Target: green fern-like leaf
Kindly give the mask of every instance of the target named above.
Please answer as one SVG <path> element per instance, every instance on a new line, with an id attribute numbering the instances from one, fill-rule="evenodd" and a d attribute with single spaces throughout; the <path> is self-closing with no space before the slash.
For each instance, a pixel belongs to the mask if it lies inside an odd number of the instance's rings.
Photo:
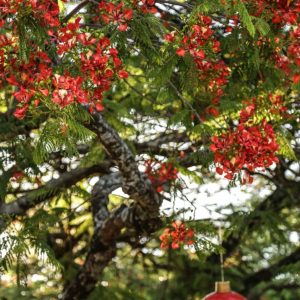
<path id="1" fill-rule="evenodd" d="M 242 1 L 239 0 L 237 3 L 236 8 L 240 16 L 240 18 L 243 24 L 248 31 L 250 35 L 250 36 L 254 37 L 255 33 L 255 27 L 250 16 L 248 11 L 245 5 Z"/>

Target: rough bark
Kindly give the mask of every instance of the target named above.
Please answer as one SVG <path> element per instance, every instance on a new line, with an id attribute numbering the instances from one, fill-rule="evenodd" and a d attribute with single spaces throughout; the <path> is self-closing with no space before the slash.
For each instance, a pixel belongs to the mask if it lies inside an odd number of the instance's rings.
<path id="1" fill-rule="evenodd" d="M 139 170 L 134 156 L 126 144 L 117 133 L 105 120 L 101 114 L 94 114 L 94 122 L 90 125 L 90 129 L 96 133 L 100 142 L 101 142 L 109 156 L 119 169 L 123 177 L 123 181 L 122 190 L 138 203 L 137 208 L 142 219 L 148 219 L 152 217 L 157 217 L 162 200 L 158 193 L 153 188 L 150 181 L 143 176 Z"/>
<path id="2" fill-rule="evenodd" d="M 74 279 L 64 292 L 62 299 L 69 300 L 86 299 L 87 297 L 94 288 L 103 270 L 115 255 L 116 253 L 116 247 L 115 238 L 119 233 L 124 224 L 121 218 L 117 218 L 117 212 L 110 214 L 107 207 L 108 203 L 108 196 L 110 193 L 121 185 L 121 179 L 120 173 L 114 173 L 100 178 L 98 183 L 94 186 L 91 199 L 94 224 L 94 232 L 91 243 L 90 249 L 84 264 Z"/>
<path id="3" fill-rule="evenodd" d="M 103 145 L 108 155 L 118 167 L 121 173 L 116 173 L 100 178 L 99 182 L 94 187 L 91 201 L 94 219 L 94 225 L 95 229 L 90 249 L 84 264 L 74 279 L 64 292 L 62 299 L 69 300 L 86 299 L 95 286 L 103 270 L 109 263 L 116 254 L 116 241 L 120 234 L 123 228 L 134 228 L 135 233 L 139 235 L 146 231 L 149 233 L 154 231 L 160 226 L 159 217 L 159 208 L 162 201 L 160 197 L 153 188 L 150 181 L 141 174 L 136 163 L 133 155 L 126 144 L 100 114 L 97 114 L 93 123 L 90 127 L 97 135 L 100 141 Z M 108 196 L 119 184 L 122 184 L 123 191 L 129 195 L 134 201 L 133 205 L 129 207 L 123 204 L 117 209 L 110 213 L 107 209 Z"/>

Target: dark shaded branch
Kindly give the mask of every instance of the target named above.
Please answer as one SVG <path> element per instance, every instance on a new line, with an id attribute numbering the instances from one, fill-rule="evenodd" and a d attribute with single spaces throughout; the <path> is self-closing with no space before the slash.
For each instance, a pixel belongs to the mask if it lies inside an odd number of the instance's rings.
<path id="1" fill-rule="evenodd" d="M 133 228 L 133 232 L 137 237 L 146 232 L 148 235 L 158 229 L 161 225 L 159 217 L 159 210 L 162 200 L 153 188 L 150 181 L 144 177 L 139 171 L 133 155 L 126 144 L 119 136 L 115 130 L 105 121 L 102 115 L 98 114 L 94 116 L 94 122 L 89 126 L 97 135 L 107 153 L 119 168 L 120 173 L 116 173 L 100 178 L 98 183 L 94 187 L 91 200 L 94 219 L 95 230 L 90 249 L 83 267 L 79 271 L 75 278 L 65 291 L 62 300 L 70 299 L 74 300 L 87 298 L 87 297 L 93 289 L 103 270 L 109 263 L 116 254 L 116 242 L 121 233 L 121 230 L 125 228 Z M 109 213 L 107 209 L 108 195 L 121 183 L 125 193 L 129 194 L 134 201 L 133 206 L 127 206 L 123 204 L 113 212 Z M 120 183 L 121 175 L 122 179 Z"/>
<path id="2" fill-rule="evenodd" d="M 23 196 L 12 202 L 8 203 L 2 203 L 0 210 L 0 214 L 5 215 L 21 215 L 25 213 L 28 209 L 33 207 L 53 197 L 61 192 L 62 190 L 70 187 L 79 181 L 96 173 L 101 173 L 103 174 L 108 173 L 111 166 L 111 162 L 106 162 L 86 168 L 79 168 L 63 174 L 57 179 L 54 179 L 45 184 L 44 186 Z M 4 222 L 5 224 L 3 216 L 0 220 L 0 227 L 2 231 L 5 227 Z"/>
<path id="3" fill-rule="evenodd" d="M 275 276 L 281 272 L 283 267 L 286 267 L 300 261 L 300 248 L 299 248 L 289 255 L 285 257 L 276 263 L 266 268 L 262 269 L 255 273 L 247 277 L 244 281 L 246 290 L 250 290 L 250 287 L 262 282 L 271 280 Z"/>
<path id="4" fill-rule="evenodd" d="M 180 132 L 176 131 L 171 133 L 163 134 L 152 140 L 146 142 L 140 143 L 135 143 L 135 146 L 139 154 L 140 153 L 152 153 L 159 154 L 162 150 L 161 146 L 168 143 L 173 142 L 177 143 L 188 142 L 190 141 L 186 133 L 187 132 Z"/>
<path id="5" fill-rule="evenodd" d="M 107 208 L 108 202 L 108 195 L 117 188 L 122 185 L 121 173 L 117 172 L 101 177 L 93 189 L 91 198 L 94 226 L 94 232 L 90 248 L 85 262 L 70 285 L 66 289 L 63 295 L 63 300 L 73 300 L 86 299 L 94 288 L 104 269 L 110 262 L 112 258 L 116 255 L 117 249 L 116 245 L 123 229 L 128 228 L 131 235 L 138 237 L 144 233 L 144 228 L 147 228 L 148 234 L 158 228 L 161 224 L 159 218 L 146 220 L 139 220 L 140 216 L 136 208 L 138 203 L 132 206 L 127 206 L 123 204 L 118 208 L 110 213 Z M 144 222 L 144 226 L 140 228 L 139 224 Z"/>
<path id="6" fill-rule="evenodd" d="M 103 270 L 116 254 L 116 238 L 125 224 L 120 215 L 121 208 L 110 214 L 107 207 L 108 203 L 108 195 L 122 184 L 121 174 L 118 172 L 100 178 L 93 188 L 91 200 L 94 224 L 94 233 L 92 239 L 91 246 L 84 264 L 79 271 L 74 279 L 64 292 L 62 299 L 69 300 L 86 299 L 87 297 L 94 288 Z"/>
<path id="7" fill-rule="evenodd" d="M 75 7 L 69 14 L 64 17 L 62 21 L 63 23 L 67 22 L 83 8 L 91 2 L 90 0 L 86 0 L 82 2 Z"/>

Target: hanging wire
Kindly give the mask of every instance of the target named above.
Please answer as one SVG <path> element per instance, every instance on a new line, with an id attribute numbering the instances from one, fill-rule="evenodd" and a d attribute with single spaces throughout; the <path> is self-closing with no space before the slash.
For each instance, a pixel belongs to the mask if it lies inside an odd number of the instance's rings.
<path id="1" fill-rule="evenodd" d="M 224 270 L 224 260 L 223 251 L 220 251 L 220 265 L 221 281 L 223 282 L 225 281 Z M 223 237 L 222 228 L 220 224 L 219 229 L 219 245 L 222 246 L 223 241 Z"/>

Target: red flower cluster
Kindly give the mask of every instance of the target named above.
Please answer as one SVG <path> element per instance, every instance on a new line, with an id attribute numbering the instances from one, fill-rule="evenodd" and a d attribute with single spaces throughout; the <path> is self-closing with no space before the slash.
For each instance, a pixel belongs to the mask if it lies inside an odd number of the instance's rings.
<path id="1" fill-rule="evenodd" d="M 279 115 L 283 117 L 288 117 L 289 115 L 287 112 L 288 108 L 286 107 L 284 103 L 283 96 L 281 95 L 275 95 L 271 93 L 270 93 L 268 98 L 270 102 L 270 107 L 269 111 L 274 115 Z"/>
<path id="2" fill-rule="evenodd" d="M 95 52 L 82 53 L 80 54 L 81 64 L 81 72 L 85 76 L 87 80 L 91 81 L 96 87 L 93 92 L 92 98 L 97 100 L 95 106 L 97 110 L 101 109 L 100 103 L 101 103 L 103 97 L 103 93 L 109 89 L 113 80 L 115 74 L 117 74 L 119 78 L 128 78 L 128 73 L 122 69 L 122 62 L 119 58 L 117 49 L 110 47 L 110 40 L 107 38 L 101 38 L 97 44 Z M 93 110 L 93 104 L 89 107 Z"/>
<path id="3" fill-rule="evenodd" d="M 272 2 L 275 2 L 275 8 L 274 5 L 271 9 L 271 10 L 273 14 L 272 22 L 275 24 L 286 24 L 284 23 L 292 24 L 296 24 L 299 15 L 300 9 L 300 3 L 296 3 L 292 5 L 289 5 L 291 1 L 287 0 L 279 0 L 275 1 Z"/>
<path id="4" fill-rule="evenodd" d="M 53 86 L 54 84 L 54 89 L 52 97 L 52 101 L 62 107 L 72 104 L 75 100 L 80 103 L 84 103 L 84 104 L 88 103 L 88 96 L 86 92 L 82 88 L 83 77 L 79 77 L 74 78 L 68 75 L 64 76 L 60 75 L 56 75 L 52 80 Z"/>
<path id="5" fill-rule="evenodd" d="M 248 174 L 258 168 L 263 169 L 270 166 L 274 163 L 278 163 L 278 159 L 274 154 L 278 150 L 278 146 L 273 128 L 271 124 L 268 124 L 264 119 L 259 125 L 252 125 L 251 117 L 254 115 L 255 109 L 255 105 L 253 102 L 240 112 L 240 124 L 234 129 L 219 136 L 213 136 L 210 148 L 214 155 L 214 160 L 217 167 L 216 169 L 217 173 L 221 175 L 225 172 L 225 178 L 230 180 L 234 178 L 235 174 L 240 173 L 245 168 L 244 176 L 242 180 L 244 184 L 247 182 L 251 183 L 254 179 Z"/>
<path id="6" fill-rule="evenodd" d="M 284 0 L 247 0 L 247 2 L 250 6 L 253 15 L 257 17 L 264 14 L 264 17 L 268 17 L 274 24 L 282 25 L 287 24 L 293 24 L 297 23 L 298 15 L 300 11 L 300 4 L 298 1 Z"/>
<path id="7" fill-rule="evenodd" d="M 133 0 L 133 7 L 134 7 L 140 10 L 143 14 L 151 13 L 153 14 L 158 13 L 158 11 L 155 6 L 155 4 L 156 0 Z"/>
<path id="8" fill-rule="evenodd" d="M 291 36 L 292 42 L 288 48 L 288 52 L 289 58 L 291 61 L 292 63 L 293 61 L 298 68 L 300 67 L 300 25 L 299 23 L 297 27 L 291 34 Z"/>
<path id="9" fill-rule="evenodd" d="M 157 192 L 159 192 L 163 191 L 163 184 L 169 181 L 176 180 L 178 177 L 178 171 L 174 167 L 172 163 L 160 163 L 156 161 L 150 160 L 149 160 L 145 162 L 146 169 L 145 172 L 152 183 L 154 187 L 156 187 Z"/>
<path id="10" fill-rule="evenodd" d="M 141 10 L 144 14 L 149 13 L 150 13 L 154 14 L 158 12 L 158 11 L 155 6 L 155 0 L 141 0 L 141 4 L 140 8 Z M 134 0 L 135 3 L 136 0 Z"/>
<path id="11" fill-rule="evenodd" d="M 16 0 L 9 4 L 6 0 L 0 0 L 0 9 L 7 18 L 12 18 L 11 14 L 25 6 L 31 10 L 33 16 L 37 18 L 43 18 L 47 24 L 49 39 L 45 39 L 45 47 L 50 48 L 55 46 L 58 57 L 54 63 L 53 58 L 46 52 L 41 50 L 41 46 L 29 39 L 31 50 L 27 61 L 20 59 L 19 43 L 14 22 L 10 21 L 7 25 L 11 30 L 11 34 L 0 35 L 0 86 L 9 85 L 13 87 L 13 95 L 18 103 L 16 110 L 14 114 L 16 118 L 22 119 L 31 105 L 37 106 L 43 100 L 48 99 L 62 108 L 73 103 L 80 103 L 89 104 L 91 112 L 95 108 L 99 111 L 104 109 L 102 103 L 103 93 L 108 90 L 116 77 L 125 78 L 129 75 L 124 71 L 122 62 L 118 56 L 118 51 L 110 46 L 110 40 L 106 38 L 97 39 L 84 32 L 80 32 L 80 17 L 73 22 L 69 22 L 66 26 L 60 26 L 58 19 L 58 6 L 50 1 L 20 1 Z M 71 63 L 71 67 L 67 73 L 61 73 L 60 63 Z M 51 51 L 52 55 L 56 51 Z"/>
<path id="12" fill-rule="evenodd" d="M 230 72 L 228 66 L 221 60 L 217 57 L 217 53 L 220 52 L 220 42 L 213 36 L 214 32 L 211 28 L 212 20 L 210 17 L 199 14 L 198 16 L 197 23 L 193 25 L 191 29 L 180 41 L 181 46 L 176 51 L 177 55 L 184 56 L 187 52 L 192 56 L 199 73 L 199 77 L 202 81 L 207 80 L 209 91 L 213 96 L 212 103 L 214 106 L 218 105 L 220 98 L 223 96 L 224 92 L 222 88 L 227 84 Z M 207 110 L 208 114 L 218 115 L 217 107 L 210 106 Z M 175 37 L 174 32 L 170 34 L 166 35 L 165 39 L 170 42 L 175 42 Z"/>
<path id="13" fill-rule="evenodd" d="M 111 2 L 100 1 L 99 6 L 99 10 L 101 14 L 102 12 L 102 17 L 103 21 L 107 24 L 112 23 L 118 25 L 118 29 L 121 31 L 126 31 L 128 27 L 128 26 L 127 22 L 131 20 L 133 15 L 133 13 L 132 9 L 126 8 L 128 9 L 123 9 L 123 2 L 121 2 L 117 5 L 116 5 Z"/>
<path id="14" fill-rule="evenodd" d="M 290 79 L 295 83 L 298 83 L 300 80 L 300 69 L 299 71 L 300 65 L 300 24 L 298 24 L 296 28 L 290 33 L 290 43 L 287 50 L 287 55 L 282 53 L 276 53 L 274 56 L 275 62 L 277 67 L 283 71 L 288 77 Z M 280 49 L 276 49 L 279 50 L 276 52 L 278 52 L 282 51 Z"/>
<path id="15" fill-rule="evenodd" d="M 49 27 L 58 27 L 60 24 L 58 17 L 59 13 L 59 7 L 56 1 L 50 0 L 0 0 L 0 13 L 3 17 L 2 22 L 8 17 L 18 14 L 18 12 L 30 9 L 35 19 L 39 21 L 42 26 Z"/>
<path id="16" fill-rule="evenodd" d="M 30 102 L 34 99 L 34 105 L 38 106 L 40 96 L 44 96 L 49 94 L 45 84 L 50 78 L 52 74 L 51 61 L 47 54 L 45 52 L 41 51 L 32 52 L 27 63 L 20 61 L 18 57 L 18 49 L 14 38 L 11 38 L 12 44 L 2 48 L 3 49 L 0 53 L 0 58 L 3 54 L 3 59 L 0 59 L 0 76 L 3 78 L 2 85 L 8 84 L 14 87 L 15 91 L 13 95 L 19 104 L 14 115 L 20 119 L 24 117 L 27 110 L 28 110 Z M 8 59 L 10 63 L 7 63 Z"/>
<path id="17" fill-rule="evenodd" d="M 78 18 L 73 22 L 69 22 L 66 26 L 58 28 L 57 32 L 52 31 L 54 30 L 49 31 L 50 36 L 51 35 L 53 43 L 57 44 L 57 51 L 58 55 L 63 55 L 63 54 L 68 52 L 72 49 L 77 46 L 79 46 L 78 43 L 82 44 L 84 46 L 88 46 L 92 45 L 96 43 L 96 39 L 91 37 L 88 33 L 85 33 L 79 32 L 80 26 L 80 18 Z"/>
<path id="18" fill-rule="evenodd" d="M 174 221 L 176 222 L 173 222 L 171 227 L 165 229 L 163 233 L 163 234 L 160 235 L 161 245 L 160 247 L 163 249 L 167 249 L 171 247 L 173 249 L 177 249 L 181 247 L 179 246 L 186 245 L 192 245 L 194 242 L 194 238 L 195 234 L 193 229 L 189 228 L 187 228 L 185 224 L 183 222 L 179 221 Z"/>

